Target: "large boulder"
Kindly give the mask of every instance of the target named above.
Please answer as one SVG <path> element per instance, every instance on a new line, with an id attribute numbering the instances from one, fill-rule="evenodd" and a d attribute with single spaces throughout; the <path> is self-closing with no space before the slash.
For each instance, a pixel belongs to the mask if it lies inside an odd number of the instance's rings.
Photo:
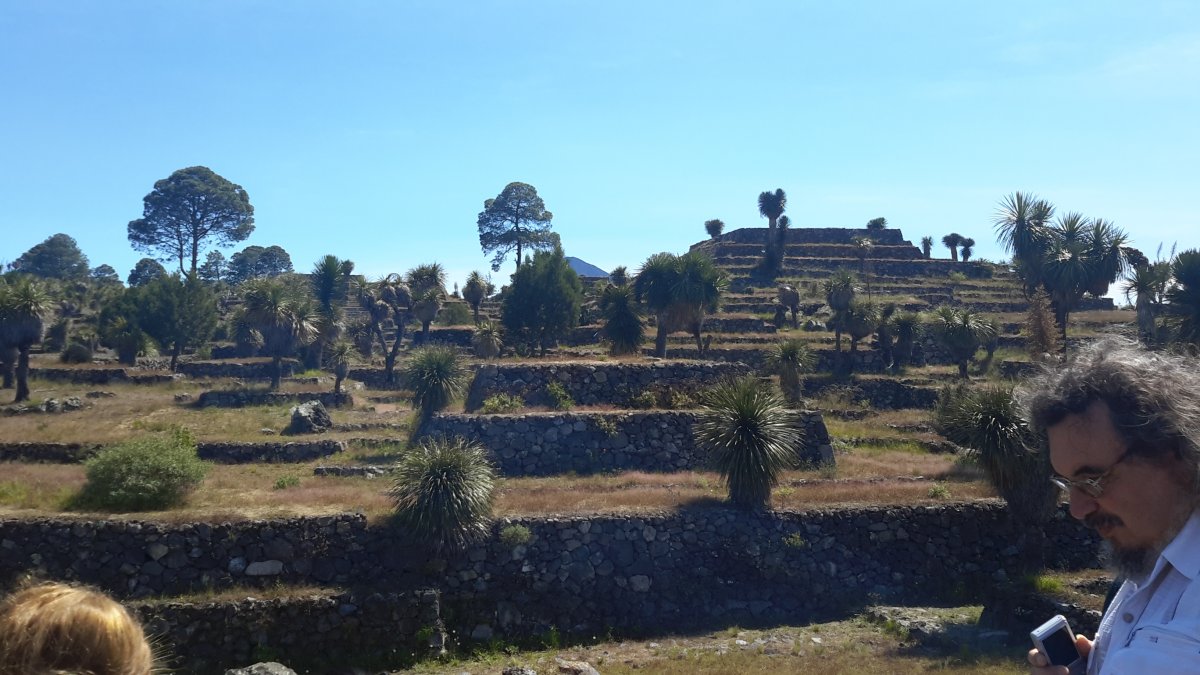
<path id="1" fill-rule="evenodd" d="M 225 670 L 225 675 L 297 675 L 295 671 L 277 662 L 262 662 L 245 668 Z"/>
<path id="2" fill-rule="evenodd" d="M 321 402 L 317 400 L 313 400 L 297 405 L 291 409 L 291 421 L 284 433 L 291 435 L 296 434 L 321 433 L 330 429 L 333 423 L 329 413 Z"/>

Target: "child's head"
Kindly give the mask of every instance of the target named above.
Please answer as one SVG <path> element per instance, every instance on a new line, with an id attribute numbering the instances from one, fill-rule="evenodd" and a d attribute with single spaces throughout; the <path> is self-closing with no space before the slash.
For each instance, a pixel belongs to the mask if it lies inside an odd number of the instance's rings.
<path id="1" fill-rule="evenodd" d="M 85 588 L 58 583 L 44 583 L 16 592 L 0 605 L 0 675 L 25 675 L 60 672 L 94 675 L 150 675 L 154 665 L 153 655 L 140 624 L 124 607 L 101 593 Z"/>

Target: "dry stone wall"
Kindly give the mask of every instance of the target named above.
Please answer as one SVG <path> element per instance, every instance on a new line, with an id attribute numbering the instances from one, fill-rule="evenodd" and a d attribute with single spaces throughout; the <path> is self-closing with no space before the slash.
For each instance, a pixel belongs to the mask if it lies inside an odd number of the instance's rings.
<path id="1" fill-rule="evenodd" d="M 500 393 L 520 397 L 529 405 L 544 405 L 550 402 L 545 389 L 551 382 L 559 383 L 577 405 L 624 405 L 631 399 L 648 390 L 665 387 L 682 393 L 693 394 L 727 377 L 749 373 L 749 367 L 739 363 L 677 361 L 649 363 L 564 362 L 558 363 L 490 364 L 480 366 L 468 392 L 466 411 L 476 411 L 486 398 Z"/>
<path id="2" fill-rule="evenodd" d="M 258 405 L 279 405 L 312 401 L 319 401 L 327 407 L 353 406 L 353 396 L 346 392 L 286 392 L 255 390 L 238 390 L 217 390 L 202 392 L 195 403 L 200 407 L 208 407 L 237 408 Z"/>
<path id="3" fill-rule="evenodd" d="M 359 515 L 217 524 L 190 524 L 52 519 L 0 520 L 0 584 L 8 585 L 24 574 L 92 583 L 120 597 L 133 598 L 239 586 L 300 585 L 353 585 L 383 592 L 404 592 L 436 586 L 442 593 L 442 607 L 452 610 L 451 628 L 476 637 L 539 635 L 553 626 L 568 633 L 612 629 L 627 631 L 802 620 L 859 606 L 869 601 L 931 601 L 956 589 L 970 600 L 998 581 L 1009 579 L 1017 562 L 1014 527 L 998 501 L 929 506 L 902 506 L 753 514 L 715 506 L 695 506 L 663 514 L 589 516 L 505 521 L 494 524 L 492 536 L 437 566 L 396 527 L 370 525 Z M 1046 529 L 1052 566 L 1079 568 L 1096 564 L 1098 544 L 1095 534 L 1060 512 Z M 526 543 L 505 544 L 498 533 L 515 524 L 529 529 Z"/>
<path id="4" fill-rule="evenodd" d="M 197 378 L 228 378 L 251 379 L 270 379 L 272 375 L 272 364 L 270 358 L 234 361 L 211 360 L 207 361 L 192 361 L 178 364 L 178 371 L 190 377 Z M 280 365 L 282 377 L 290 377 L 299 368 L 300 364 L 299 360 L 287 358 L 282 360 Z"/>
<path id="5" fill-rule="evenodd" d="M 311 441 L 258 443 L 230 442 L 197 442 L 197 453 L 201 458 L 225 464 L 261 462 L 276 463 L 293 463 L 304 462 L 342 452 L 346 449 L 346 443 L 342 441 L 324 439 Z M 58 463 L 65 464 L 80 463 L 95 454 L 102 446 L 94 444 L 68 443 L 0 443 L 0 461 L 16 461 L 34 463 Z"/>
<path id="6" fill-rule="evenodd" d="M 693 430 L 697 415 L 695 411 L 656 411 L 652 412 L 579 413 L 543 413 L 512 415 L 437 415 L 424 426 L 423 434 L 433 436 L 459 436 L 477 441 L 489 451 L 501 474 L 509 476 L 556 475 L 572 471 L 583 474 L 628 470 L 663 472 L 709 468 L 708 456 L 694 443 Z M 820 412 L 806 412 L 801 415 L 807 438 L 797 457 L 802 464 L 833 461 L 832 446 Z"/>

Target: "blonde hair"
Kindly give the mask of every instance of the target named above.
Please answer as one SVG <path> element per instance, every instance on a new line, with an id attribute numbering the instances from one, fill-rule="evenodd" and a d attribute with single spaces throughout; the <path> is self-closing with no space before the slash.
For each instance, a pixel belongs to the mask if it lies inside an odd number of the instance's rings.
<path id="1" fill-rule="evenodd" d="M 43 583 L 15 592 L 0 607 L 0 675 L 25 675 L 59 673 L 98 675 L 148 675 L 154 671 L 154 657 L 140 624 L 123 606 L 101 593 L 87 588 L 59 583 Z"/>

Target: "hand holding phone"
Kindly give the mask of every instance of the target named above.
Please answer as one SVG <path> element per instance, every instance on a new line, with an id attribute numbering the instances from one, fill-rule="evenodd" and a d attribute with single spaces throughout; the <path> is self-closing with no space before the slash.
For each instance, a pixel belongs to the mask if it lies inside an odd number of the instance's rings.
<path id="1" fill-rule="evenodd" d="M 1046 658 L 1050 665 L 1067 667 L 1072 675 L 1085 672 L 1086 666 L 1086 660 L 1079 652 L 1075 636 L 1064 616 L 1056 615 L 1029 634 L 1035 646 Z"/>

